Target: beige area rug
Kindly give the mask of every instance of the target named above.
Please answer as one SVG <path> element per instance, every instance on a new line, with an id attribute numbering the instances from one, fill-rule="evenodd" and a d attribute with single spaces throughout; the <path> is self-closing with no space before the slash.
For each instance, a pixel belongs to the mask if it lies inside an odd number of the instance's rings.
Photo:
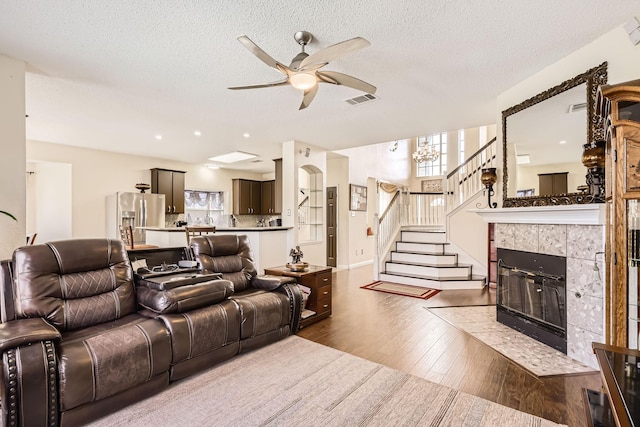
<path id="1" fill-rule="evenodd" d="M 174 384 L 158 394 L 97 421 L 91 426 L 309 426 L 389 426 L 406 425 L 445 426 L 557 426 L 555 423 L 419 378 L 292 335 L 284 340 L 252 352 L 238 356 L 209 370 Z"/>
<path id="2" fill-rule="evenodd" d="M 470 307 L 425 308 L 457 328 L 470 334 L 535 375 L 540 377 L 545 376 L 566 374 L 589 373 L 596 370 L 538 341 L 508 327 L 496 321 L 496 306 L 474 306 Z"/>
<path id="3" fill-rule="evenodd" d="M 441 291 L 428 288 L 403 284 L 380 281 L 377 281 L 360 287 L 362 288 L 388 293 L 424 299 L 428 299 L 434 296 Z"/>

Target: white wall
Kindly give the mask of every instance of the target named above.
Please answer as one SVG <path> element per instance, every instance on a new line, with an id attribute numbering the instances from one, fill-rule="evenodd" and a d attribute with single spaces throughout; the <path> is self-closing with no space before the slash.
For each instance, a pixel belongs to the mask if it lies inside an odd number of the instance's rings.
<path id="1" fill-rule="evenodd" d="M 185 187 L 189 189 L 219 191 L 225 191 L 225 207 L 230 207 L 232 196 L 232 178 L 262 179 L 262 175 L 240 171 L 221 169 L 214 170 L 201 165 L 183 163 L 149 157 L 135 156 L 57 144 L 27 141 L 27 158 L 32 162 L 67 163 L 71 165 L 71 215 L 72 221 L 71 238 L 105 237 L 105 204 L 106 196 L 117 192 L 135 191 L 135 183 L 150 183 L 150 169 L 155 167 L 186 171 L 185 180 Z M 22 164 L 24 169 L 26 163 L 23 160 Z M 43 230 L 36 230 L 40 234 Z"/>
<path id="2" fill-rule="evenodd" d="M 35 180 L 35 201 L 34 209 L 35 221 L 33 233 L 37 233 L 36 243 L 43 243 L 49 241 L 62 240 L 72 238 L 72 221 L 73 217 L 72 206 L 72 165 L 68 163 L 60 163 L 45 162 L 35 164 L 34 175 L 30 176 Z"/>
<path id="3" fill-rule="evenodd" d="M 322 209 L 323 224 L 319 232 L 319 241 L 301 241 L 301 236 L 299 232 L 297 211 L 298 201 L 297 197 L 299 169 L 304 166 L 311 166 L 321 172 L 321 179 L 317 186 L 323 190 L 322 199 L 322 207 L 326 205 L 326 196 L 325 192 L 327 179 L 327 152 L 321 148 L 297 141 L 287 141 L 282 144 L 283 190 L 283 209 L 282 218 L 283 226 L 293 227 L 293 232 L 289 234 L 288 245 L 290 249 L 299 244 L 304 254 L 303 261 L 316 265 L 326 266 L 326 209 Z M 307 147 L 310 151 L 307 158 L 306 151 Z"/>
<path id="4" fill-rule="evenodd" d="M 9 212 L 17 218 L 17 222 L 4 215 L 0 215 L 0 259 L 10 258 L 15 248 L 24 244 L 26 237 L 26 170 L 25 147 L 25 63 L 0 55 L 0 149 L 3 153 L 0 157 L 0 210 Z"/>

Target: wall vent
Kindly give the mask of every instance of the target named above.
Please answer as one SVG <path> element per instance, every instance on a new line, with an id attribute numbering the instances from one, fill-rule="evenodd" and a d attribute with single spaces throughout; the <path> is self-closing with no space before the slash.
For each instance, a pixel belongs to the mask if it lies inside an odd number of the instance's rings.
<path id="1" fill-rule="evenodd" d="M 364 94 L 366 95 L 362 95 L 352 98 L 344 100 L 351 105 L 360 105 L 360 104 L 372 101 L 379 99 L 379 97 L 373 94 Z"/>
<path id="2" fill-rule="evenodd" d="M 586 103 L 570 104 L 568 109 L 568 113 L 571 113 L 584 110 L 587 108 L 587 103 L 585 102 Z"/>

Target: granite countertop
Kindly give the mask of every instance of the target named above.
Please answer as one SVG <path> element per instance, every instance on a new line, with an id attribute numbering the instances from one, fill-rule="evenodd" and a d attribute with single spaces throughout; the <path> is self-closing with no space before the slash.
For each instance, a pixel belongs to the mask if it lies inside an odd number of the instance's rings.
<path id="1" fill-rule="evenodd" d="M 277 226 L 269 227 L 241 227 L 216 227 L 216 231 L 223 232 L 249 232 L 247 231 L 256 232 L 260 232 L 279 231 L 292 229 L 292 227 Z M 138 228 L 151 231 L 170 232 L 180 232 L 185 233 L 185 227 L 138 227 Z M 198 228 L 196 226 L 192 228 Z"/>

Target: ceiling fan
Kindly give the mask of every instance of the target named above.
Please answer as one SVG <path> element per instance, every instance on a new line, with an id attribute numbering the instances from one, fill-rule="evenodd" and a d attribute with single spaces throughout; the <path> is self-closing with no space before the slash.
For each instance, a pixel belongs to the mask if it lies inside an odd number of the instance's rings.
<path id="1" fill-rule="evenodd" d="M 332 45 L 310 55 L 305 52 L 305 47 L 314 38 L 308 31 L 299 31 L 294 34 L 294 38 L 303 50 L 295 56 L 288 67 L 275 60 L 245 35 L 237 38 L 246 48 L 263 62 L 286 76 L 284 79 L 269 83 L 244 86 L 231 87 L 227 89 L 236 90 L 281 86 L 289 84 L 295 88 L 304 91 L 303 99 L 299 109 L 303 109 L 309 106 L 318 91 L 318 83 L 327 83 L 346 86 L 371 94 L 375 93 L 377 87 L 351 76 L 339 72 L 329 71 L 318 71 L 332 61 L 346 54 L 369 46 L 370 42 L 360 36 Z"/>

